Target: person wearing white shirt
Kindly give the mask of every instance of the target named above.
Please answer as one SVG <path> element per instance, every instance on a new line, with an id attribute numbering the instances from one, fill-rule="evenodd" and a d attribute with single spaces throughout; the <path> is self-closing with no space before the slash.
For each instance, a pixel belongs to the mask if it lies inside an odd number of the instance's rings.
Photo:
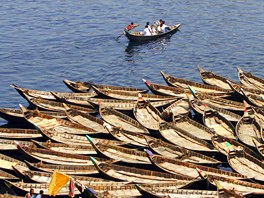
<path id="1" fill-rule="evenodd" d="M 145 36 L 151 36 L 152 35 L 148 27 L 148 25 L 146 25 L 144 30 L 143 33 Z"/>

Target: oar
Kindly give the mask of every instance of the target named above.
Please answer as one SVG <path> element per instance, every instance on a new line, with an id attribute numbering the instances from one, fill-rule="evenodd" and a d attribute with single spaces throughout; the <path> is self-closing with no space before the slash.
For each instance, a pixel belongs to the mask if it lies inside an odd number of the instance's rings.
<path id="1" fill-rule="evenodd" d="M 125 32 L 123 30 L 122 34 L 121 34 L 117 37 L 116 38 L 117 41 L 121 36 L 125 35 Z"/>

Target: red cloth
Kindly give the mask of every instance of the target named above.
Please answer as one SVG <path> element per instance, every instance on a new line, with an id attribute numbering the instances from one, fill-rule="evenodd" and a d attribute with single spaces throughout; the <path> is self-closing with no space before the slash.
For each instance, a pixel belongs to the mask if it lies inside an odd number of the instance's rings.
<path id="1" fill-rule="evenodd" d="M 71 177 L 69 185 L 69 195 L 70 197 L 74 197 L 74 181 Z"/>
<path id="2" fill-rule="evenodd" d="M 132 29 L 133 29 L 133 25 L 131 24 L 129 24 L 126 28 L 127 32 L 128 31 Z"/>

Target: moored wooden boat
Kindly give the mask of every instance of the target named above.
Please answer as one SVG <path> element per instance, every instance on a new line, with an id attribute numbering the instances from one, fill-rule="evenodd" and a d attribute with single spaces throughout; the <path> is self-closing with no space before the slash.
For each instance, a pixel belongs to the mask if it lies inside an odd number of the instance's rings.
<path id="1" fill-rule="evenodd" d="M 255 145 L 255 146 L 260 154 L 264 157 L 264 144 L 259 143 L 258 141 L 253 138 L 253 142 Z"/>
<path id="2" fill-rule="evenodd" d="M 24 117 L 23 114 L 20 109 L 8 108 L 0 108 L 0 117 L 8 121 L 16 124 L 17 123 L 27 123 L 27 122 Z M 44 111 L 43 111 L 40 111 L 41 113 L 50 115 L 54 117 L 63 118 L 67 118 L 66 114 L 63 112 Z"/>
<path id="3" fill-rule="evenodd" d="M 57 100 L 51 92 L 49 91 L 34 90 L 32 89 L 22 88 L 14 84 L 12 84 L 11 87 L 15 88 L 21 96 L 25 98 L 27 101 L 28 97 L 27 96 L 33 97 L 36 98 L 40 98 L 50 100 Z M 73 97 L 80 97 L 84 99 L 87 99 L 91 97 L 95 97 L 96 95 L 97 94 L 93 92 L 87 93 L 80 93 L 62 92 L 53 92 L 60 97 L 70 98 Z"/>
<path id="4" fill-rule="evenodd" d="M 228 178 L 216 176 L 217 175 L 204 174 L 207 179 L 211 184 L 216 186 L 218 184 L 222 186 L 224 188 L 228 190 L 234 190 L 239 193 L 242 193 L 242 195 L 247 196 L 245 195 L 259 194 L 257 195 L 264 194 L 264 185 L 259 184 L 257 183 L 253 183 L 241 180 L 239 180 Z"/>
<path id="5" fill-rule="evenodd" d="M 14 192 L 18 194 L 25 194 L 30 191 L 31 188 L 33 188 L 35 192 L 40 192 L 38 191 L 43 190 L 43 194 L 44 196 L 48 196 L 48 188 L 49 184 L 41 183 L 24 183 L 23 181 L 17 182 L 11 182 L 6 180 L 4 181 L 8 187 L 9 188 Z M 68 196 L 69 192 L 69 189 L 67 185 L 66 185 L 64 186 L 63 186 L 56 196 Z M 76 196 L 80 194 L 78 190 L 76 189 L 74 192 Z"/>
<path id="6" fill-rule="evenodd" d="M 205 109 L 203 116 L 203 121 L 205 125 L 216 133 L 222 136 L 226 137 L 230 139 L 234 139 L 236 138 L 234 134 L 235 132 L 235 128 L 231 122 L 230 122 L 222 116 L 216 111 L 214 111 L 210 109 Z"/>
<path id="7" fill-rule="evenodd" d="M 212 143 L 217 150 L 223 154 L 227 156 L 229 151 L 229 149 L 226 143 L 227 142 L 235 149 L 242 148 L 244 151 L 258 159 L 262 160 L 261 156 L 257 155 L 257 153 L 256 153 L 252 150 L 243 144 L 238 141 L 234 139 L 230 139 L 226 137 L 218 135 L 219 134 L 214 133 L 213 135 L 212 133 L 212 140 L 211 138 Z"/>
<path id="8" fill-rule="evenodd" d="M 64 80 L 63 81 L 63 82 L 68 88 L 74 92 L 79 93 L 86 93 L 90 91 L 91 87 L 88 86 L 84 83 L 86 82 L 77 81 L 73 82 L 75 81 L 71 81 L 66 79 Z"/>
<path id="9" fill-rule="evenodd" d="M 210 71 L 206 71 L 199 66 L 197 66 L 199 72 L 202 80 L 204 83 L 212 86 L 217 86 L 221 88 L 226 89 L 231 91 L 232 90 L 226 81 L 227 80 L 231 81 L 232 83 L 236 83 L 228 79 L 221 76 L 217 75 Z"/>
<path id="10" fill-rule="evenodd" d="M 99 155 L 105 158 L 107 158 L 111 159 L 115 161 L 120 161 L 128 163 L 143 164 L 150 164 L 150 163 L 145 152 L 136 150 L 137 149 L 126 148 L 119 146 L 108 143 L 110 144 L 108 144 L 94 143 L 91 137 L 87 135 L 86 136 L 88 140 Z"/>
<path id="11" fill-rule="evenodd" d="M 11 194 L 7 194 L 9 193 L 7 192 L 4 194 L 0 194 L 0 198 L 24 198 L 24 196 L 19 196 Z"/>
<path id="12" fill-rule="evenodd" d="M 52 173 L 55 171 L 56 171 L 69 175 L 90 175 L 98 173 L 97 169 L 92 165 L 83 166 L 77 165 L 69 165 L 51 164 L 43 163 L 42 161 L 35 163 L 31 163 L 27 161 L 25 161 L 25 162 L 30 169 L 47 172 Z"/>
<path id="13" fill-rule="evenodd" d="M 189 103 L 193 110 L 197 113 L 201 115 L 203 115 L 203 111 L 204 113 L 205 109 L 207 109 L 209 108 L 216 111 L 221 115 L 227 119 L 227 120 L 235 122 L 239 121 L 241 118 L 241 116 L 230 111 L 226 110 L 222 108 L 217 107 L 213 105 L 209 104 L 203 102 L 198 99 L 191 97 L 189 97 Z"/>
<path id="14" fill-rule="evenodd" d="M 0 126 L 0 138 L 15 139 L 33 139 L 42 137 L 41 133 L 38 130 L 34 129 L 30 129 L 12 128 L 1 128 Z"/>
<path id="15" fill-rule="evenodd" d="M 36 161 L 42 161 L 48 163 L 58 164 L 71 165 L 90 165 L 92 164 L 88 156 L 73 154 L 66 153 L 49 150 L 40 148 L 33 148 L 22 145 L 17 142 L 17 147 L 21 153 L 31 159 L 33 159 Z M 99 159 L 101 162 L 101 160 L 104 161 L 104 159 Z"/>
<path id="16" fill-rule="evenodd" d="M 216 181 L 215 180 L 215 184 L 217 188 L 218 197 L 221 198 L 244 198 L 246 197 L 241 194 L 243 193 L 236 192 L 234 189 L 230 190 L 224 188 Z"/>
<path id="17" fill-rule="evenodd" d="M 241 141 L 247 145 L 254 147 L 255 145 L 252 140 L 252 138 L 253 138 L 259 142 L 261 143 L 263 142 L 262 137 L 262 129 L 258 121 L 253 117 L 249 115 L 248 116 L 247 109 L 246 109 L 242 118 L 240 119 L 235 128 L 236 134 L 240 140 Z"/>
<path id="18" fill-rule="evenodd" d="M 202 190 L 188 189 L 176 189 L 178 188 L 172 189 L 163 189 L 155 188 L 143 187 L 142 185 L 138 184 L 136 184 L 136 187 L 143 197 L 154 198 L 166 198 L 171 197 L 175 198 L 188 197 L 210 198 L 218 198 L 217 191 Z"/>
<path id="19" fill-rule="evenodd" d="M 144 135 L 135 133 L 133 132 L 127 131 L 119 127 L 115 127 L 110 125 L 111 124 L 105 124 L 105 126 L 108 132 L 114 137 L 118 140 L 126 143 L 131 145 L 143 147 L 147 146 L 147 144 L 145 140 Z"/>
<path id="20" fill-rule="evenodd" d="M 160 34 L 146 36 L 141 34 L 140 32 L 132 32 L 132 33 L 128 31 L 124 31 L 125 35 L 128 39 L 129 41 L 136 42 L 141 42 L 152 41 L 163 37 L 170 36 L 176 33 L 181 25 L 182 24 L 175 24 L 177 25 L 169 26 L 170 30 L 164 33 L 160 33 Z"/>
<path id="21" fill-rule="evenodd" d="M 29 111 L 21 105 L 20 106 L 25 118 L 29 122 L 33 124 L 37 129 L 42 130 L 50 130 L 62 133 L 77 134 L 81 134 L 83 135 L 88 134 L 92 134 L 99 133 L 94 130 L 90 128 L 77 124 L 71 122 L 63 119 L 53 117 L 48 115 L 42 114 L 37 110 L 31 111 Z"/>
<path id="22" fill-rule="evenodd" d="M 117 111 L 112 108 L 104 107 L 100 107 L 99 111 L 100 115 L 103 119 L 105 121 L 112 125 L 117 127 L 121 127 L 126 130 L 129 131 L 137 133 L 148 134 L 149 134 L 148 130 L 143 126 L 135 120 L 128 116 L 122 113 Z"/>
<path id="23" fill-rule="evenodd" d="M 16 159 L 3 154 L 0 154 L 0 168 L 2 169 L 9 170 L 13 170 L 13 166 L 16 166 L 22 169 L 28 170 L 28 168 L 25 163 L 21 161 Z"/>
<path id="24" fill-rule="evenodd" d="M 88 144 L 86 145 L 75 145 L 71 144 L 55 143 L 48 140 L 45 142 L 40 142 L 33 140 L 32 140 L 36 145 L 42 148 L 49 149 L 55 151 L 61 152 L 74 154 L 78 154 L 89 155 L 96 154 L 96 152 L 92 146 Z"/>
<path id="25" fill-rule="evenodd" d="M 247 72 L 243 71 L 240 67 L 237 67 L 238 77 L 241 83 L 246 86 L 254 89 L 264 90 L 264 80 L 258 77 L 253 75 L 249 72 Z"/>
<path id="26" fill-rule="evenodd" d="M 240 179 L 247 178 L 241 174 L 236 173 L 222 170 L 205 166 L 195 164 L 181 161 L 181 160 L 169 158 L 162 156 L 154 154 L 149 150 L 145 149 L 147 150 L 145 150 L 148 155 L 148 157 L 153 165 L 166 172 L 178 175 L 188 176 L 193 178 L 196 179 L 200 177 L 198 171 L 197 173 L 197 169 L 201 170 L 205 173 L 230 178 L 236 179 Z"/>
<path id="27" fill-rule="evenodd" d="M 103 97 L 106 98 L 118 99 L 127 100 L 137 100 L 138 98 L 138 93 L 133 93 L 125 92 L 114 90 L 108 90 L 100 89 L 96 87 L 93 86 L 93 88 L 98 95 Z M 143 94 L 142 92 L 141 96 L 142 94 L 143 99 L 151 101 L 157 101 L 168 100 L 175 99 L 175 97 L 171 96 L 163 96 L 151 94 Z"/>
<path id="28" fill-rule="evenodd" d="M 86 100 L 94 106 L 98 108 L 99 108 L 99 105 L 109 107 L 111 107 L 116 110 L 132 110 L 137 101 L 135 100 L 126 100 L 112 99 L 94 98 L 89 98 L 91 99 Z M 168 105 L 174 102 L 175 100 L 176 99 L 172 99 L 170 100 L 152 101 L 151 102 L 152 105 L 157 108 L 157 107 L 161 107 L 160 108 Z"/>
<path id="29" fill-rule="evenodd" d="M 74 123 L 76 123 L 85 127 L 87 127 L 99 132 L 104 133 L 108 133 L 108 132 L 103 125 L 104 125 L 104 121 L 100 119 L 86 113 L 84 113 L 80 111 L 69 108 L 66 104 L 65 107 L 65 112 L 69 120 L 73 122 Z"/>
<path id="30" fill-rule="evenodd" d="M 190 106 L 188 100 L 182 99 L 180 99 L 176 101 L 171 104 L 166 108 L 162 111 L 162 114 L 161 112 L 163 118 L 167 116 L 168 116 L 171 112 L 173 116 L 184 115 L 188 115 L 190 110 Z"/>
<path id="31" fill-rule="evenodd" d="M 1 181 L 3 179 L 11 180 L 10 179 L 14 180 L 12 179 L 19 179 L 13 175 L 2 170 L 0 170 L 0 177 Z"/>
<path id="32" fill-rule="evenodd" d="M 191 81 L 179 78 L 178 78 L 165 74 L 162 70 L 161 73 L 164 79 L 168 85 L 177 87 L 181 87 L 186 89 L 190 86 L 192 86 L 197 92 L 208 93 L 222 93 L 224 97 L 225 94 L 226 96 L 230 94 L 231 92 L 228 90 L 214 86 L 206 85 Z"/>
<path id="33" fill-rule="evenodd" d="M 17 150 L 16 144 L 15 144 L 13 139 L 0 139 L 0 149 L 1 151 L 8 150 Z M 18 141 L 19 143 L 27 145 L 31 145 L 34 143 L 27 141 Z"/>
<path id="34" fill-rule="evenodd" d="M 162 120 L 160 112 L 153 106 L 151 105 L 149 101 L 146 101 L 141 98 L 141 96 L 140 95 L 138 101 L 135 105 L 133 111 L 134 116 L 139 123 L 145 127 L 150 130 L 159 130 L 159 124 Z"/>
<path id="35" fill-rule="evenodd" d="M 174 121 L 173 124 L 177 127 L 183 130 L 187 131 L 193 135 L 201 139 L 207 140 L 211 140 L 211 133 L 210 128 L 207 127 L 193 120 L 186 116 L 178 116 L 174 117 Z"/>
<path id="36" fill-rule="evenodd" d="M 244 91 L 244 89 L 243 88 L 239 89 L 241 90 L 241 92 L 244 96 L 247 101 L 252 104 L 258 107 L 263 107 L 264 105 L 264 94 L 259 95 L 251 93 Z"/>
<path id="37" fill-rule="evenodd" d="M 258 180 L 264 181 L 264 163 L 245 152 L 241 148 L 235 149 L 230 145 L 229 148 L 228 158 L 228 162 L 233 169 L 239 173 L 247 177 L 248 178 L 252 178 Z M 228 141 L 227 144 L 229 144 Z"/>
<path id="38" fill-rule="evenodd" d="M 163 123 L 160 123 L 160 130 L 159 130 L 161 134 L 165 139 L 173 144 L 189 149 L 197 151 L 214 152 L 216 151 L 212 145 L 205 141 L 201 139 L 194 136 L 187 131 L 181 129 L 171 124 L 165 122 L 161 122 Z"/>
<path id="39" fill-rule="evenodd" d="M 189 162 L 199 164 L 214 164 L 219 163 L 221 162 L 215 159 L 199 153 L 193 151 L 176 145 L 169 143 L 165 142 L 160 139 L 151 138 L 147 136 L 144 136 L 147 143 L 151 150 L 163 156 L 174 159 L 178 159 L 184 162 Z"/>
<path id="40" fill-rule="evenodd" d="M 101 175 L 109 179 L 114 180 L 121 181 L 125 181 L 139 183 L 157 183 L 166 182 L 166 183 L 170 182 L 185 181 L 185 185 L 187 185 L 195 181 L 195 180 L 190 177 L 186 176 L 180 176 L 172 174 L 161 172 L 153 171 L 145 169 L 141 169 L 133 167 L 127 166 L 123 166 L 105 162 L 106 163 L 99 163 L 92 157 L 90 157 L 93 163 Z"/>

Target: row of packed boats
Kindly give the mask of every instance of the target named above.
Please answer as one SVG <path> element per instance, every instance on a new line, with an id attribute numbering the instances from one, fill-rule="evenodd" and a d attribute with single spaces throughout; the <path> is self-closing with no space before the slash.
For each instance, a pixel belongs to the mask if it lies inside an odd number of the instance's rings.
<path id="1" fill-rule="evenodd" d="M 0 177 L 9 188 L 20 196 L 24 194 L 34 187 L 35 192 L 41 189 L 48 195 L 48 186 L 53 172 L 58 171 L 68 175 L 76 181 L 76 195 L 85 197 L 84 189 L 89 190 L 89 194 L 93 197 L 134 197 L 142 195 L 146 197 L 240 197 L 264 195 L 264 166 L 263 162 L 264 152 L 264 136 L 262 131 L 264 124 L 264 80 L 238 68 L 238 75 L 240 83 L 235 82 L 198 67 L 202 79 L 205 84 L 178 78 L 161 72 L 164 79 L 168 85 L 155 84 L 143 79 L 148 89 L 106 85 L 87 82 L 64 80 L 64 83 L 74 92 L 61 92 L 34 90 L 11 85 L 31 105 L 27 108 L 20 104 L 20 109 L 0 108 L 0 116 L 10 122 L 11 128 L 0 127 Z M 68 194 L 68 187 L 66 185 L 57 195 L 64 196 Z M 153 93 L 147 93 L 149 89 Z"/>

